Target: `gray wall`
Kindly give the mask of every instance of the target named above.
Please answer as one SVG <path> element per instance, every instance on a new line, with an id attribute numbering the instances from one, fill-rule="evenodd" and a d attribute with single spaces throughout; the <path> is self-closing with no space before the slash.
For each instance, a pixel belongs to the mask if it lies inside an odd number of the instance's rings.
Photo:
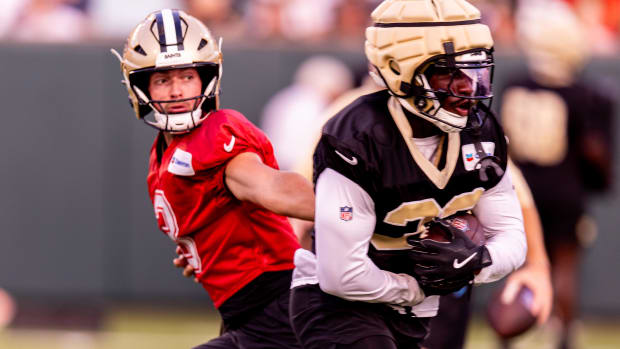
<path id="1" fill-rule="evenodd" d="M 168 301 L 201 300 L 208 304 L 208 298 L 199 286 L 182 277 L 171 265 L 175 246 L 157 229 L 145 184 L 147 156 L 155 131 L 135 119 L 129 107 L 116 60 L 108 51 L 109 45 L 91 46 L 30 46 L 2 45 L 0 49 L 0 106 L 2 110 L 3 135 L 0 139 L 0 155 L 6 160 L 0 171 L 0 218 L 4 227 L 0 239 L 0 285 L 20 297 L 32 297 L 47 300 L 163 300 Z M 335 51 L 326 49 L 272 49 L 228 46 L 225 50 L 224 76 L 222 102 L 224 107 L 237 109 L 256 122 L 263 104 L 272 95 L 289 82 L 298 63 L 311 54 L 318 52 L 335 54 L 351 65 L 363 66 L 365 59 L 356 52 Z M 601 233 L 594 246 L 587 251 L 582 288 L 584 309 L 588 312 L 620 314 L 620 281 L 618 277 L 620 237 L 616 232 L 620 222 L 620 202 L 617 194 L 594 200 L 593 210 L 600 223 Z M 500 86 L 506 75 L 521 68 L 520 57 L 500 57 L 495 83 Z M 620 76 L 620 62 L 600 61 L 592 65 L 591 70 L 616 79 Z"/>

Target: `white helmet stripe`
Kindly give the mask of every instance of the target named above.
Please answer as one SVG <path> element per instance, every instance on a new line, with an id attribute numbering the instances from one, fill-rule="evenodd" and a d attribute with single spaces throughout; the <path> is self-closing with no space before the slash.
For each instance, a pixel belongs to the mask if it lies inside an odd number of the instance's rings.
<path id="1" fill-rule="evenodd" d="M 157 25 L 158 34 L 158 38 L 157 38 L 160 45 L 160 52 L 167 52 L 166 40 L 165 33 L 165 29 L 163 21 L 162 12 L 155 13 L 155 17 Z"/>
<path id="2" fill-rule="evenodd" d="M 165 43 L 168 49 L 167 51 L 172 53 L 178 51 L 178 47 L 173 45 L 178 43 L 177 39 L 176 28 L 174 24 L 174 20 L 173 18 L 172 11 L 168 9 L 161 10 L 162 15 L 164 31 L 165 39 Z"/>
<path id="3" fill-rule="evenodd" d="M 183 44 L 183 36 L 181 22 L 178 10 L 163 9 L 158 13 L 156 15 L 156 19 L 159 38 L 158 38 L 161 48 L 161 52 L 168 52 L 172 53 L 184 49 Z"/>

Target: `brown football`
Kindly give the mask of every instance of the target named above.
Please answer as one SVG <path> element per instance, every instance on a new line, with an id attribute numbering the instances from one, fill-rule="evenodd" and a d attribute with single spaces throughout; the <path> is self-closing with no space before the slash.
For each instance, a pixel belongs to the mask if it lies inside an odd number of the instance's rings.
<path id="1" fill-rule="evenodd" d="M 502 303 L 501 296 L 506 284 L 503 284 L 493 295 L 487 304 L 486 313 L 488 322 L 493 329 L 500 338 L 507 339 L 520 335 L 532 327 L 536 322 L 536 317 L 532 314 L 530 310 L 534 295 L 532 291 L 525 286 L 522 286 L 514 300 L 510 303 Z"/>
<path id="2" fill-rule="evenodd" d="M 482 227 L 476 217 L 470 213 L 461 213 L 453 216 L 447 219 L 452 226 L 464 232 L 472 241 L 478 245 L 482 245 L 486 241 Z M 436 224 L 433 224 L 427 231 L 423 232 L 420 236 L 421 239 L 429 239 L 441 242 L 447 242 L 448 238 L 443 229 Z"/>

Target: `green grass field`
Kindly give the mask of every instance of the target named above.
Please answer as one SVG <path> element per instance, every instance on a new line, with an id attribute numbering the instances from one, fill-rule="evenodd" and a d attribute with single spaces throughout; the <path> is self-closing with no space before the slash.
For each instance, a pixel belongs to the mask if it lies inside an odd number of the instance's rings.
<path id="1" fill-rule="evenodd" d="M 36 329 L 20 329 L 8 328 L 0 331 L 0 349 L 114 349 L 145 348 L 154 349 L 191 348 L 216 336 L 219 330 L 219 319 L 216 314 L 193 311 L 174 311 L 159 309 L 127 307 L 108 312 L 103 321 L 102 329 L 98 331 L 83 331 Z M 588 349 L 605 349 L 620 348 L 620 318 L 614 321 L 587 319 L 579 326 L 578 337 L 579 348 Z M 470 330 L 466 349 L 493 349 L 498 347 L 492 333 L 480 319 L 475 319 Z M 545 328 L 532 331 L 519 338 L 514 347 L 520 349 L 529 348 L 553 348 L 552 325 Z"/>

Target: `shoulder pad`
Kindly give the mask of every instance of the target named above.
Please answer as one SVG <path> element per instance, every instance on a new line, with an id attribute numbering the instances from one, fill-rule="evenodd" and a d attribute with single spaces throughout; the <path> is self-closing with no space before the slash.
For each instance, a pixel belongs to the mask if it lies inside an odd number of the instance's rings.
<path id="1" fill-rule="evenodd" d="M 391 146 L 394 141 L 394 126 L 390 126 L 389 113 L 387 109 L 387 102 L 389 95 L 386 91 L 381 91 L 368 95 L 362 96 L 343 109 L 327 122 L 323 129 L 322 135 L 314 155 L 314 181 L 325 168 L 332 168 L 363 187 L 367 192 L 371 192 L 369 187 L 371 178 L 376 171 L 376 166 L 378 159 L 377 147 Z"/>

